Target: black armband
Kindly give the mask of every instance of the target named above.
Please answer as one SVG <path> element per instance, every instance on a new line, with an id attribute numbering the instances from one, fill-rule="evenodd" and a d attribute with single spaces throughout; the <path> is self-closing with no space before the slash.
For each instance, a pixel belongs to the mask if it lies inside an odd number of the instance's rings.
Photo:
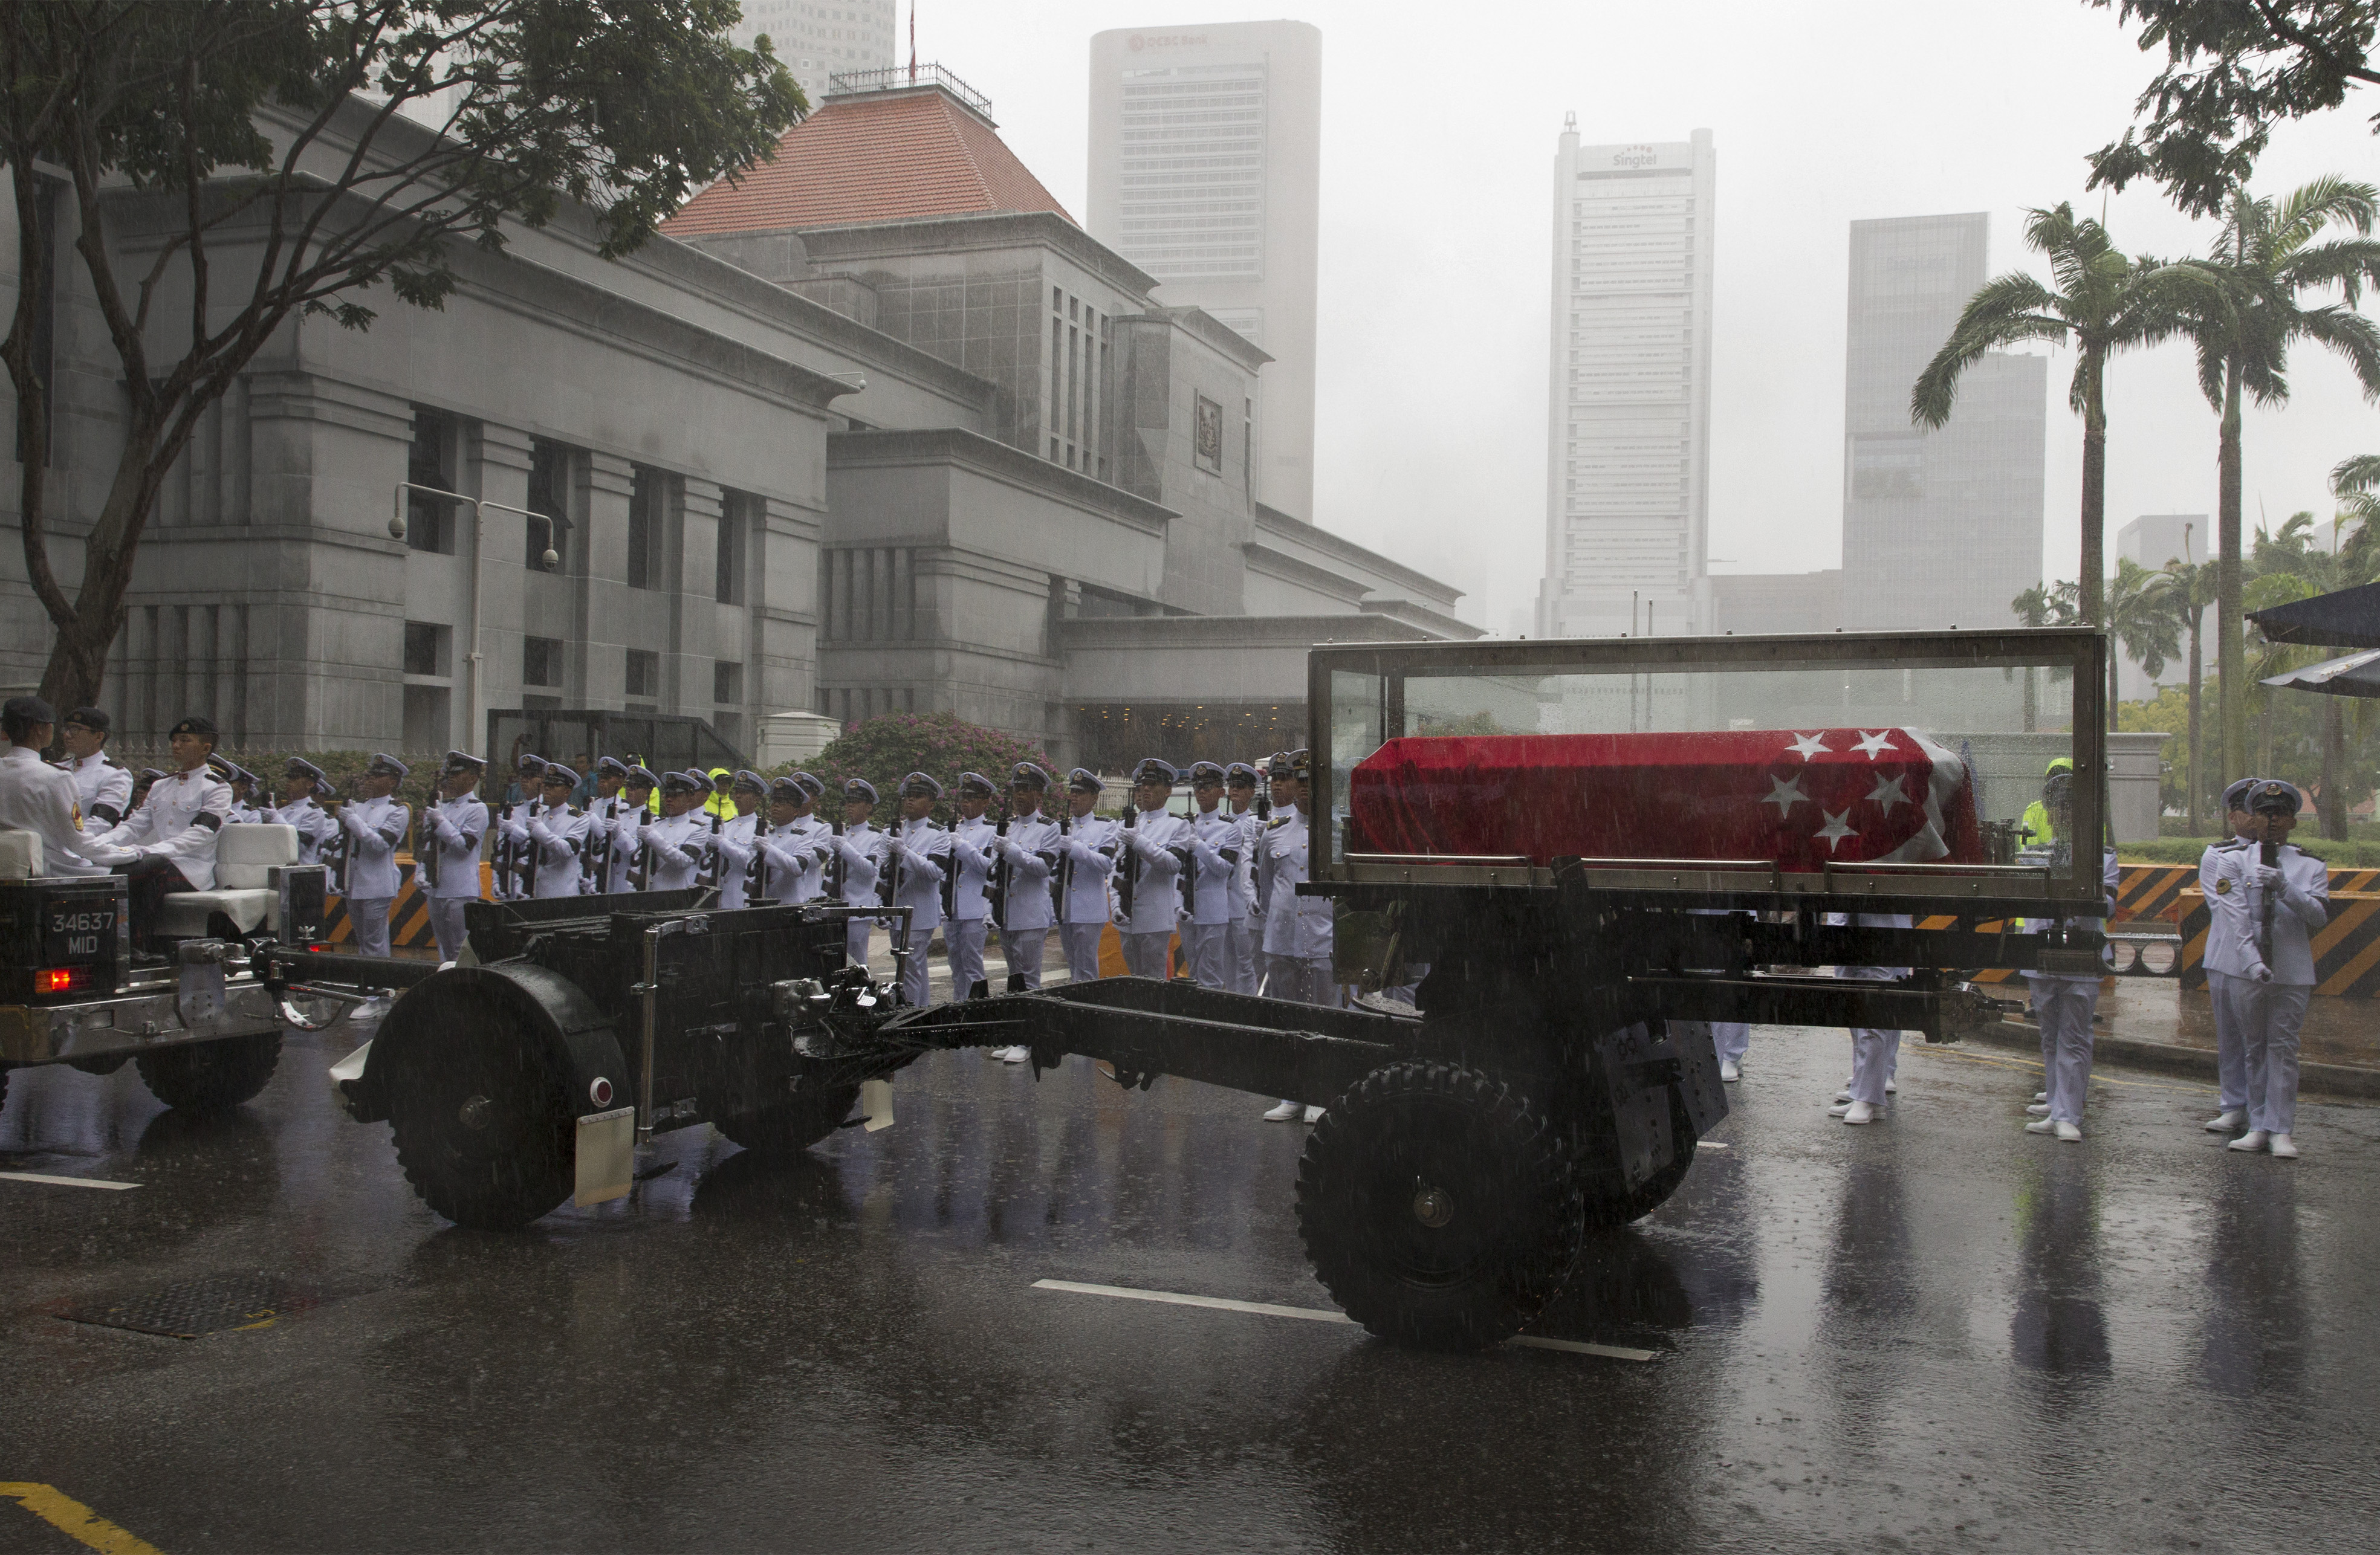
<path id="1" fill-rule="evenodd" d="M 108 805 L 94 803 L 91 812 L 93 818 L 111 827 L 121 823 L 122 814 Z"/>
<path id="2" fill-rule="evenodd" d="M 219 830 L 224 824 L 223 817 L 216 815 L 212 812 L 201 811 L 195 815 L 192 822 L 193 826 L 200 826 L 212 830 Z"/>

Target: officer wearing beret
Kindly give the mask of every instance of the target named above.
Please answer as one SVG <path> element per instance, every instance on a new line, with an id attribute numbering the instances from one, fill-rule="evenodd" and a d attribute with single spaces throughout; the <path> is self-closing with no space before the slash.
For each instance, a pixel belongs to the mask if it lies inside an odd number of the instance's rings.
<path id="1" fill-rule="evenodd" d="M 322 844 L 338 829 L 336 824 L 317 801 L 333 791 L 333 786 L 325 773 L 312 762 L 293 756 L 285 764 L 280 805 L 271 813 L 273 819 L 291 826 L 297 831 L 300 864 L 320 863 Z"/>
<path id="2" fill-rule="evenodd" d="M 359 954 L 384 958 L 390 954 L 390 914 L 402 882 L 394 853 L 411 830 L 411 809 L 393 797 L 410 769 L 395 756 L 376 752 L 357 784 L 358 800 L 338 805 L 335 819 L 346 834 L 348 850 L 346 908 Z"/>
<path id="3" fill-rule="evenodd" d="M 192 715 L 175 725 L 168 737 L 176 770 L 154 780 L 148 798 L 117 826 L 92 839 L 84 855 L 94 862 L 123 868 L 128 877 L 132 936 L 137 952 L 149 957 L 157 949 L 149 937 L 164 895 L 213 888 L 216 848 L 232 802 L 230 787 L 209 768 L 219 731 L 211 719 Z"/>
<path id="4" fill-rule="evenodd" d="M 2328 884 L 2326 865 L 2287 841 L 2303 802 L 2295 786 L 2278 779 L 2258 779 L 2244 795 L 2248 814 L 2242 847 L 2217 856 L 2204 961 L 2215 998 L 2225 1002 L 2247 1070 L 2247 1132 L 2230 1143 L 2229 1149 L 2294 1159 L 2300 1152 L 2293 1135 L 2300 1064 L 2299 1035 L 2316 978 L 2311 934 L 2327 922 Z"/>
<path id="5" fill-rule="evenodd" d="M 101 708 L 87 706 L 69 712 L 59 729 L 67 754 L 62 766 L 73 779 L 84 833 L 94 836 L 118 826 L 130 809 L 134 775 L 103 750 L 112 725 L 108 715 Z"/>
<path id="6" fill-rule="evenodd" d="M 482 758 L 458 750 L 448 751 L 439 775 L 435 798 L 423 811 L 424 838 L 419 873 L 424 876 L 430 918 L 442 962 L 456 960 L 466 942 L 465 904 L 480 897 L 480 852 L 489 826 L 489 809 L 475 792 L 486 765 Z"/>

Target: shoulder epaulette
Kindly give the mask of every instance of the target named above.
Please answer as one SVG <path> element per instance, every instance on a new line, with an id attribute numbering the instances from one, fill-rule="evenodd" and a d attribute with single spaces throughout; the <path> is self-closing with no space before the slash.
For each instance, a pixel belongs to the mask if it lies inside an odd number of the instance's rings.
<path id="1" fill-rule="evenodd" d="M 1269 819 L 1267 823 L 1267 830 L 1281 827 L 1288 824 L 1289 817 L 1285 815 L 1277 815 Z"/>
<path id="2" fill-rule="evenodd" d="M 119 770 L 128 770 L 123 764 L 115 760 L 103 752 L 102 756 L 103 765 Z"/>

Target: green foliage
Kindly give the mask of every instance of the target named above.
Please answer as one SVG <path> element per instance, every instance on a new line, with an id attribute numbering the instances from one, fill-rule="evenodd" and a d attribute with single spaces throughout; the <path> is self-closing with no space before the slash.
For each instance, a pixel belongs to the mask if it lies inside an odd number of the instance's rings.
<path id="1" fill-rule="evenodd" d="M 1014 765 L 1029 761 L 1063 778 L 1044 752 L 1010 733 L 962 721 L 950 712 L 883 715 L 856 725 L 814 757 L 805 768 L 834 788 L 854 776 L 867 779 L 879 791 L 879 815 L 889 814 L 901 781 L 912 771 L 924 771 L 953 789 L 961 771 L 974 770 L 1003 787 Z M 946 803 L 936 811 L 936 818 L 948 821 L 951 808 Z M 789 764 L 775 769 L 779 773 L 794 769 Z"/>
<path id="2" fill-rule="evenodd" d="M 2322 838 L 2302 820 L 2289 840 L 2335 869 L 2380 868 L 2380 841 L 2366 837 L 2344 841 Z M 2220 838 L 2211 838 L 2162 837 L 2156 839 L 2118 844 L 2119 861 L 2126 863 L 2197 864 L 2206 848 Z"/>
<path id="3" fill-rule="evenodd" d="M 2137 177 L 2155 181 L 2190 214 L 2209 214 L 2219 209 L 2233 184 L 2247 178 L 2274 125 L 2339 106 L 2351 88 L 2380 79 L 2370 59 L 2380 6 L 2365 0 L 2090 0 L 2138 27 L 2142 52 L 2164 52 L 2165 64 L 2134 105 L 2144 123 L 2091 156 L 2093 187 L 2108 185 L 2119 189 Z"/>

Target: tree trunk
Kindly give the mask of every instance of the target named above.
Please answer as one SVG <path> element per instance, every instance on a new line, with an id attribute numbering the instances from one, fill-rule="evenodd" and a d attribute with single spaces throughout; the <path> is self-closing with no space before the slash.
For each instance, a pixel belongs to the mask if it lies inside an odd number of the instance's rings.
<path id="1" fill-rule="evenodd" d="M 2326 839 L 2345 841 L 2349 835 L 2347 806 L 2338 778 L 2346 763 L 2343 710 L 2337 696 L 2323 697 L 2319 810 L 2322 834 Z"/>
<path id="2" fill-rule="evenodd" d="M 2216 600 L 2216 667 L 2221 758 L 2216 787 L 2223 788 L 2246 774 L 2248 732 L 2243 700 L 2245 679 L 2242 609 L 2241 488 L 2241 368 L 2236 354 L 2226 362 L 2225 398 L 2218 451 L 2218 486 Z"/>
<path id="3" fill-rule="evenodd" d="M 2106 428 L 2098 364 L 2093 363 L 2086 379 L 2082 478 L 2079 604 L 2083 623 L 2106 629 L 2108 625 L 2106 608 L 2104 545 Z M 2113 728 L 2113 695 L 2111 690 L 2108 727 Z M 2111 639 L 2109 648 L 2111 667 L 2117 652 Z"/>
<path id="4" fill-rule="evenodd" d="M 41 683 L 41 695 L 61 710 L 98 704 L 105 675 L 107 657 L 126 619 L 125 600 L 140 539 L 165 470 L 181 448 L 160 449 L 157 428 L 134 423 L 126 427 L 126 440 L 105 504 L 86 541 L 82 580 L 74 598 L 73 620 L 58 628 Z"/>
<path id="5" fill-rule="evenodd" d="M 2119 714 L 2119 680 L 2121 655 L 2119 646 L 2111 632 L 2108 643 L 2108 668 L 2107 727 L 2111 733 L 2120 729 Z"/>
<path id="6" fill-rule="evenodd" d="M 2204 608 L 2193 601 L 2190 607 L 2189 633 L 2188 729 L 2188 836 L 2198 837 L 2203 811 L 2204 748 L 2202 742 L 2201 705 L 2203 681 L 2202 633 Z"/>

